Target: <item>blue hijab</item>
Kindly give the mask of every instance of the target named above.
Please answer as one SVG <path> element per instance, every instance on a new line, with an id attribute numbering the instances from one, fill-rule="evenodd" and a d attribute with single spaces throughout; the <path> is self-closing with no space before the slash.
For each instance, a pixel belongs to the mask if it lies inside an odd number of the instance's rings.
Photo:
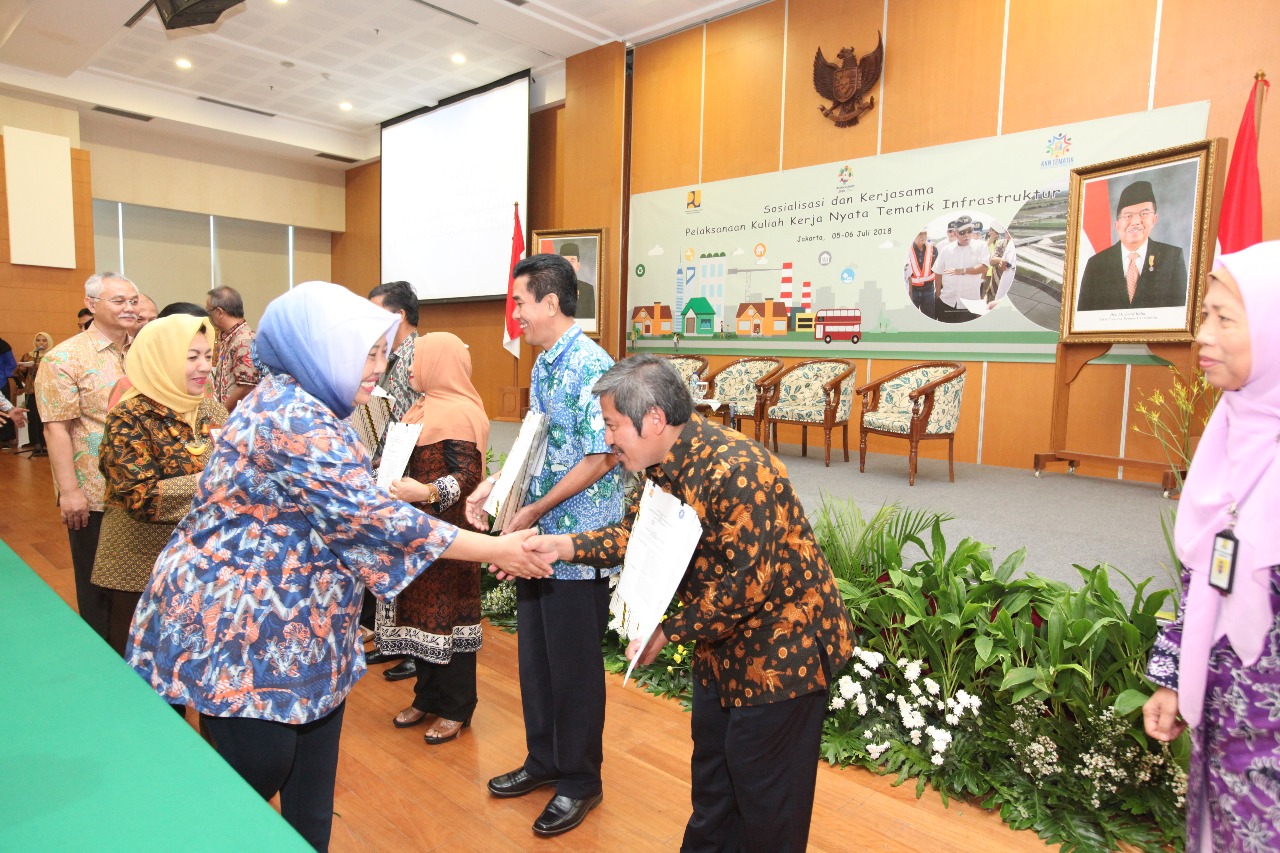
<path id="1" fill-rule="evenodd" d="M 389 346 L 400 318 L 339 285 L 320 281 L 310 281 L 298 285 L 269 304 L 263 316 L 255 342 L 259 359 L 271 371 L 292 376 L 307 392 L 321 401 L 341 420 L 351 416 L 369 349 L 384 338 Z"/>

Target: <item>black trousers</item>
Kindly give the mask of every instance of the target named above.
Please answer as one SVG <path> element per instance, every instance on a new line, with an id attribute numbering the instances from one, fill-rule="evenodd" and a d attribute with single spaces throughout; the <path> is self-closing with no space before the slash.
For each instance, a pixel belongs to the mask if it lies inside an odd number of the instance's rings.
<path id="1" fill-rule="evenodd" d="M 105 641 L 110 642 L 111 614 L 111 591 L 92 584 L 91 579 L 103 515 L 103 511 L 90 511 L 87 525 L 79 530 L 68 530 L 76 592 L 77 609 L 82 619 Z"/>
<path id="2" fill-rule="evenodd" d="M 704 687 L 694 679 L 691 728 L 694 745 L 691 766 L 693 812 L 683 838 L 681 851 L 759 851 L 763 853 L 802 853 L 806 849 L 815 789 L 822 726 L 827 699 L 824 691 L 773 704 L 722 708 L 716 686 Z"/>
<path id="3" fill-rule="evenodd" d="M 43 423 L 39 411 L 37 397 L 29 392 L 25 397 L 25 406 L 28 410 L 28 434 L 30 443 L 38 450 L 44 450 L 46 446 L 43 431 Z"/>
<path id="4" fill-rule="evenodd" d="M 124 658 L 125 656 L 131 622 L 142 593 L 118 590 L 108 590 L 111 601 L 109 636 L 108 640 L 113 649 Z"/>
<path id="5" fill-rule="evenodd" d="M 452 721 L 465 722 L 469 721 L 477 704 L 476 653 L 455 653 L 448 664 L 434 663 L 415 658 L 416 674 L 414 708 Z"/>
<path id="6" fill-rule="evenodd" d="M 282 817 L 317 851 L 327 851 L 331 834 L 335 784 L 345 701 L 328 715 L 310 723 L 298 725 L 256 719 L 201 716 L 217 753 L 260 795 L 268 800 L 279 792 Z"/>
<path id="7" fill-rule="evenodd" d="M 605 685 L 601 643 L 608 624 L 609 580 L 603 578 L 590 580 L 517 579 L 518 653 L 520 683 L 528 753 L 523 767 L 534 777 L 559 779 L 555 793 L 581 800 L 601 793 L 602 740 L 605 714 Z"/>

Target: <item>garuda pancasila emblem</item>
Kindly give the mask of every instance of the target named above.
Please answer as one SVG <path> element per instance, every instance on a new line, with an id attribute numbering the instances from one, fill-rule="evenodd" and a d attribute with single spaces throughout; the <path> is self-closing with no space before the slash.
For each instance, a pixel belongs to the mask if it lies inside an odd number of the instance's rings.
<path id="1" fill-rule="evenodd" d="M 846 127 L 858 124 L 859 117 L 875 106 L 874 96 L 867 95 L 879 82 L 883 65 L 883 39 L 878 35 L 877 48 L 858 61 L 853 47 L 842 48 L 837 56 L 840 65 L 827 61 L 819 47 L 814 59 L 813 82 L 818 94 L 832 101 L 831 107 L 818 106 L 824 116 L 834 122 L 836 127 Z"/>

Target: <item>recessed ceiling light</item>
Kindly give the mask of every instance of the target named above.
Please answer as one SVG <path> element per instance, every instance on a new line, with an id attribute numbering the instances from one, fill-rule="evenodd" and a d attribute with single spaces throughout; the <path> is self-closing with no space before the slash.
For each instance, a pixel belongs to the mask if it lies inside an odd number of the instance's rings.
<path id="1" fill-rule="evenodd" d="M 349 102 L 345 101 L 339 104 L 339 108 L 344 111 L 349 111 L 353 109 L 353 105 Z"/>
<path id="2" fill-rule="evenodd" d="M 280 5 L 284 5 L 289 1 L 287 0 L 274 0 L 274 2 Z"/>
<path id="3" fill-rule="evenodd" d="M 451 58 L 452 62 L 456 64 L 464 64 L 466 61 L 466 57 L 461 53 L 454 53 Z"/>
<path id="4" fill-rule="evenodd" d="M 192 68 L 192 64 L 191 61 L 185 58 L 180 58 L 175 61 L 176 66 L 184 70 Z"/>

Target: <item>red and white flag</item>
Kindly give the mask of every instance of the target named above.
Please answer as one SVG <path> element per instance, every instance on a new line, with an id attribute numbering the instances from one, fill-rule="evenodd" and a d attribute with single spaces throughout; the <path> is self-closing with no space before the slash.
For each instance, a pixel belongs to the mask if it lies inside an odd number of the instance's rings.
<path id="1" fill-rule="evenodd" d="M 514 269 L 523 256 L 525 246 L 517 203 L 515 207 L 514 224 L 507 291 L 503 337 L 503 347 L 518 359 L 520 355 L 520 341 L 521 329 L 514 317 L 515 304 L 513 299 L 514 281 Z"/>
<path id="2" fill-rule="evenodd" d="M 1235 252 L 1262 241 L 1262 198 L 1258 162 L 1258 130 L 1262 97 L 1270 84 L 1265 79 L 1257 78 L 1254 83 L 1235 141 L 1225 185 L 1218 232 L 1219 254 Z M 1265 87 L 1259 93 L 1259 86 Z"/>

